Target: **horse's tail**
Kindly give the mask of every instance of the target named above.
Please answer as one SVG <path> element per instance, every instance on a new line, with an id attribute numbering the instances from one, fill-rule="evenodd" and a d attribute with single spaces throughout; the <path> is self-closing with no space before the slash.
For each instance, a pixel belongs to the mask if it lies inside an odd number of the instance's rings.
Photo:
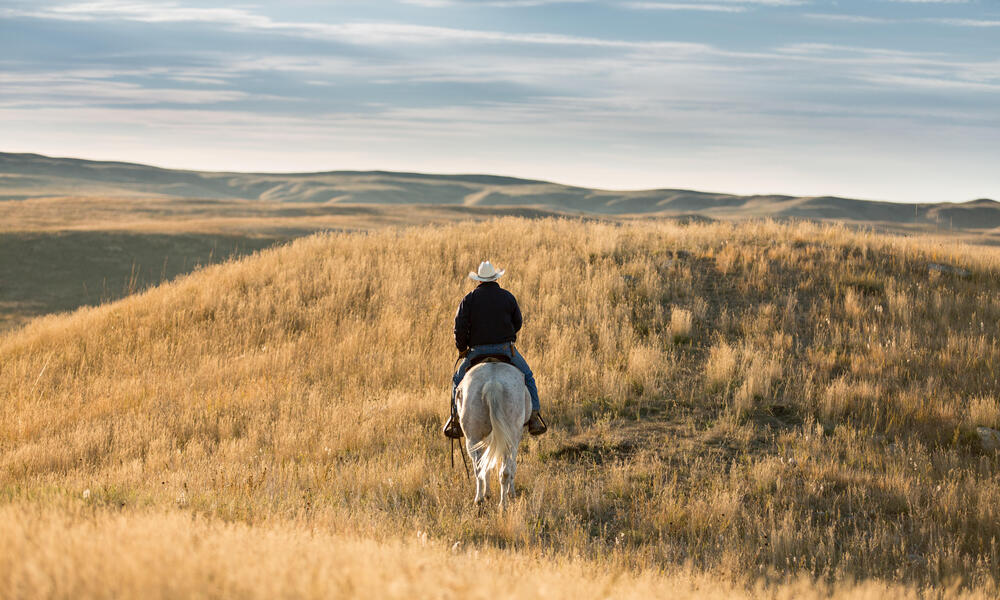
<path id="1" fill-rule="evenodd" d="M 500 466 L 513 449 L 516 436 L 511 424 L 504 419 L 502 413 L 503 386 L 495 380 L 489 380 L 485 384 L 481 390 L 488 408 L 492 431 L 487 437 L 477 444 L 477 448 L 486 448 L 477 469 L 482 474 Z"/>

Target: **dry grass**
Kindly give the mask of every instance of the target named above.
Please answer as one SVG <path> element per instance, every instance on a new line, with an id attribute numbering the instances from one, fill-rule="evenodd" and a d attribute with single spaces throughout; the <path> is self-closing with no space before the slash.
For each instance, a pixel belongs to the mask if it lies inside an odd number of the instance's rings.
<path id="1" fill-rule="evenodd" d="M 555 211 L 521 206 L 497 206 L 493 207 L 380 204 L 334 204 L 319 202 L 287 202 L 260 200 L 176 198 L 148 196 L 115 197 L 111 196 L 55 196 L 0 202 L 0 233 L 109 232 L 143 234 L 245 235 L 290 238 L 325 230 L 358 231 L 390 226 L 438 224 L 462 220 L 478 220 L 501 216 L 542 216 L 559 214 Z"/>
<path id="2" fill-rule="evenodd" d="M 318 202 L 298 203 L 234 200 L 70 196 L 0 201 L 0 331 L 18 327 L 35 317 L 117 299 L 195 270 L 198 266 L 216 263 L 321 231 L 360 231 L 391 226 L 429 224 L 492 218 L 499 215 L 552 216 L 552 211 L 520 207 L 474 207 L 324 204 Z"/>
<path id="3" fill-rule="evenodd" d="M 680 308 L 676 308 L 671 312 L 670 329 L 675 344 L 690 341 L 692 332 L 693 322 L 693 313 L 689 310 Z"/>
<path id="4" fill-rule="evenodd" d="M 734 348 L 723 340 L 719 341 L 712 345 L 705 363 L 705 374 L 707 387 L 713 391 L 724 387 L 732 381 L 738 364 L 738 356 Z"/>
<path id="5" fill-rule="evenodd" d="M 740 587 L 764 579 L 822 582 L 877 578 L 903 597 L 923 587 L 940 594 L 954 584 L 995 595 L 1000 567 L 1000 459 L 976 446 L 975 426 L 996 416 L 1000 366 L 1000 252 L 802 224 L 612 224 L 504 219 L 481 224 L 314 236 L 234 263 L 209 268 L 147 293 L 64 317 L 43 318 L 0 339 L 0 497 L 9 507 L 0 519 L 4 528 L 17 528 L 24 510 L 56 511 L 18 531 L 47 531 L 38 556 L 56 556 L 61 529 L 69 543 L 94 527 L 118 536 L 128 522 L 198 551 L 185 524 L 190 517 L 237 554 L 266 546 L 270 527 L 300 541 L 311 535 L 361 536 L 389 556 L 370 581 L 392 576 L 400 539 L 421 532 L 514 562 L 550 555 L 561 573 L 568 556 L 645 574 L 660 569 L 718 578 Z M 520 298 L 526 319 L 520 349 L 534 368 L 552 432 L 521 445 L 518 503 L 505 515 L 470 511 L 471 489 L 447 464 L 446 447 L 437 430 L 446 412 L 454 305 L 470 285 L 463 275 L 487 255 L 509 270 L 505 284 Z M 927 275 L 927 260 L 957 264 L 973 272 L 969 278 Z M 262 560 L 261 574 L 300 570 L 295 558 L 278 556 Z M 79 545 L 51 568 L 79 573 L 88 547 Z M 689 341 L 675 344 L 675 316 L 687 311 Z M 219 560 L 194 575 L 223 578 L 229 563 Z M 882 597 L 882 585 L 833 591 Z M 93 519 L 64 524 L 57 515 L 93 511 Z M 134 585 L 164 586 L 160 573 L 141 578 Z M 18 563 L 16 546 L 0 560 Z M 321 573 L 321 589 L 338 589 Z"/>
<path id="6" fill-rule="evenodd" d="M 871 582 L 860 584 L 818 585 L 806 578 L 776 583 L 761 579 L 748 586 L 737 586 L 685 567 L 668 572 L 632 571 L 610 561 L 595 561 L 523 551 L 514 552 L 488 548 L 471 549 L 418 532 L 399 540 L 378 542 L 326 530 L 277 524 L 246 525 L 193 518 L 175 511 L 110 514 L 101 511 L 77 513 L 10 506 L 0 508 L 0 535 L 6 544 L 0 558 L 0 596 L 9 600 L 36 598 L 242 598 L 246 599 L 315 598 L 512 598 L 539 597 L 581 600 L 593 598 L 764 599 L 793 598 L 805 600 L 833 597 L 849 600 L 908 600 L 918 597 L 913 587 Z M 988 598 L 987 594 L 964 593 L 951 590 L 941 598 Z"/>

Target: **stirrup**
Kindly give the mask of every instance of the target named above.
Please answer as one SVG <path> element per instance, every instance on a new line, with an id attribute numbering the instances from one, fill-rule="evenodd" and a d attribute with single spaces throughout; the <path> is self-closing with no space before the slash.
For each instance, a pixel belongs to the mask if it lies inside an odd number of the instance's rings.
<path id="1" fill-rule="evenodd" d="M 443 428 L 443 433 L 447 438 L 454 439 L 461 439 L 464 435 L 459 421 L 455 415 L 451 415 Z"/>
<path id="2" fill-rule="evenodd" d="M 527 423 L 529 435 L 536 436 L 543 434 L 547 431 L 547 425 L 541 416 L 539 411 L 533 411 L 532 414 Z"/>

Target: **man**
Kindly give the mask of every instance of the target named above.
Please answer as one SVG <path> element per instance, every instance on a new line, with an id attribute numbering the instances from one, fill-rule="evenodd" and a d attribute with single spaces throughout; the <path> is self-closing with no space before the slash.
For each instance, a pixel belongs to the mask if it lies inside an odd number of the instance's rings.
<path id="1" fill-rule="evenodd" d="M 501 288 L 497 281 L 506 271 L 497 269 L 488 261 L 483 261 L 476 272 L 469 272 L 469 278 L 480 283 L 475 289 L 464 297 L 456 313 L 454 334 L 457 348 L 464 359 L 453 378 L 451 415 L 443 430 L 446 437 L 457 438 L 463 437 L 455 407 L 455 394 L 458 385 L 464 377 L 474 359 L 481 356 L 500 355 L 506 356 L 514 366 L 524 373 L 526 386 L 531 398 L 531 414 L 527 424 L 529 433 L 536 436 L 545 433 L 547 427 L 540 416 L 540 404 L 536 385 L 530 368 L 513 344 L 522 324 L 522 316 L 516 299 L 510 292 Z"/>

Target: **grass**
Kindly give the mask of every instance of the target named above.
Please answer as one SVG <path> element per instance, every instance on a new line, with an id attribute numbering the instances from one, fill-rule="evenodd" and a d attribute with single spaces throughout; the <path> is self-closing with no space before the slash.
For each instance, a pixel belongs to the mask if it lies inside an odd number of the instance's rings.
<path id="1" fill-rule="evenodd" d="M 118 299 L 190 272 L 203 265 L 221 262 L 271 246 L 287 239 L 283 237 L 231 234 L 160 233 L 73 231 L 0 233 L 0 330 L 14 328 L 38 316 Z"/>
<path id="2" fill-rule="evenodd" d="M 459 219 L 483 219 L 502 214 L 544 215 L 548 212 L 527 208 L 434 207 L 428 206 L 361 206 L 231 200 L 73 196 L 0 201 L 0 331 L 16 328 L 36 317 L 115 300 L 195 270 L 199 266 L 218 263 L 320 231 L 360 231 L 394 225 L 447 222 Z"/>
<path id="3" fill-rule="evenodd" d="M 403 538 L 380 542 L 354 536 L 291 525 L 227 523 L 163 512 L 113 514 L 94 512 L 80 514 L 7 507 L 0 511 L 0 530 L 8 551 L 0 556 L 0 590 L 6 598 L 207 598 L 402 598 L 425 597 L 460 598 L 510 598 L 539 597 L 576 599 L 662 597 L 685 599 L 798 598 L 805 600 L 834 597 L 849 600 L 909 600 L 919 596 L 916 588 L 874 581 L 827 584 L 804 578 L 771 585 L 762 580 L 751 586 L 735 585 L 686 566 L 666 572 L 637 572 L 610 561 L 598 561 L 527 551 L 511 551 L 487 547 L 471 549 L 417 531 Z M 989 598 L 987 594 L 952 589 L 941 592 L 940 598 Z"/>
<path id="4" fill-rule="evenodd" d="M 918 597 L 916 588 L 880 582 L 825 584 L 802 578 L 777 584 L 734 585 L 685 566 L 666 572 L 638 572 L 609 561 L 597 561 L 529 551 L 511 551 L 487 547 L 471 549 L 418 531 L 399 539 L 380 541 L 295 525 L 226 523 L 171 512 L 109 513 L 97 511 L 53 511 L 22 507 L 0 507 L 0 532 L 5 542 L 5 552 L 0 554 L 0 592 L 6 598 L 230 598 L 265 599 L 296 598 L 515 598 L 534 597 L 577 599 L 660 597 L 684 599 L 797 598 L 807 600 L 832 597 L 850 600 L 909 600 Z M 987 593 L 970 593 L 952 589 L 942 592 L 941 598 L 988 599 Z"/>
<path id="5" fill-rule="evenodd" d="M 997 593 L 1000 568 L 1000 459 L 979 448 L 974 428 L 997 423 L 1000 363 L 1000 251 L 807 224 L 590 223 L 506 218 L 483 223 L 313 236 L 230 263 L 213 266 L 139 295 L 69 315 L 41 318 L 0 338 L 0 495 L 2 528 L 38 542 L 0 549 L 0 560 L 65 585 L 93 596 L 113 575 L 87 575 L 93 546 L 71 546 L 88 535 L 115 543 L 133 527 L 151 534 L 128 542 L 135 556 L 155 556 L 164 543 L 191 550 L 180 570 L 213 590 L 232 567 L 194 540 L 262 565 L 247 581 L 284 582 L 289 595 L 300 595 L 296 544 L 358 542 L 343 554 L 318 552 L 323 562 L 367 581 L 403 581 L 398 564 L 417 530 L 444 545 L 430 554 L 437 575 L 452 573 L 444 548 L 460 543 L 456 561 L 475 561 L 475 551 L 501 563 L 543 565 L 524 581 L 566 576 L 585 595 L 617 577 L 638 596 L 699 581 L 716 593 L 910 597 L 915 594 Z M 503 282 L 521 300 L 526 325 L 518 346 L 535 371 L 551 433 L 522 443 L 517 483 L 522 495 L 506 514 L 471 511 L 472 487 L 449 464 L 439 426 L 445 416 L 453 348 L 450 337 L 453 308 L 471 285 L 464 274 L 484 257 L 509 270 Z M 165 589 L 161 570 L 126 567 L 121 577 L 136 589 Z M 965 267 L 970 277 L 928 273 L 929 260 Z M 320 595 L 338 590 L 335 577 L 324 571 L 312 578 Z M 272 556 L 255 559 L 274 534 L 283 538 Z"/>

